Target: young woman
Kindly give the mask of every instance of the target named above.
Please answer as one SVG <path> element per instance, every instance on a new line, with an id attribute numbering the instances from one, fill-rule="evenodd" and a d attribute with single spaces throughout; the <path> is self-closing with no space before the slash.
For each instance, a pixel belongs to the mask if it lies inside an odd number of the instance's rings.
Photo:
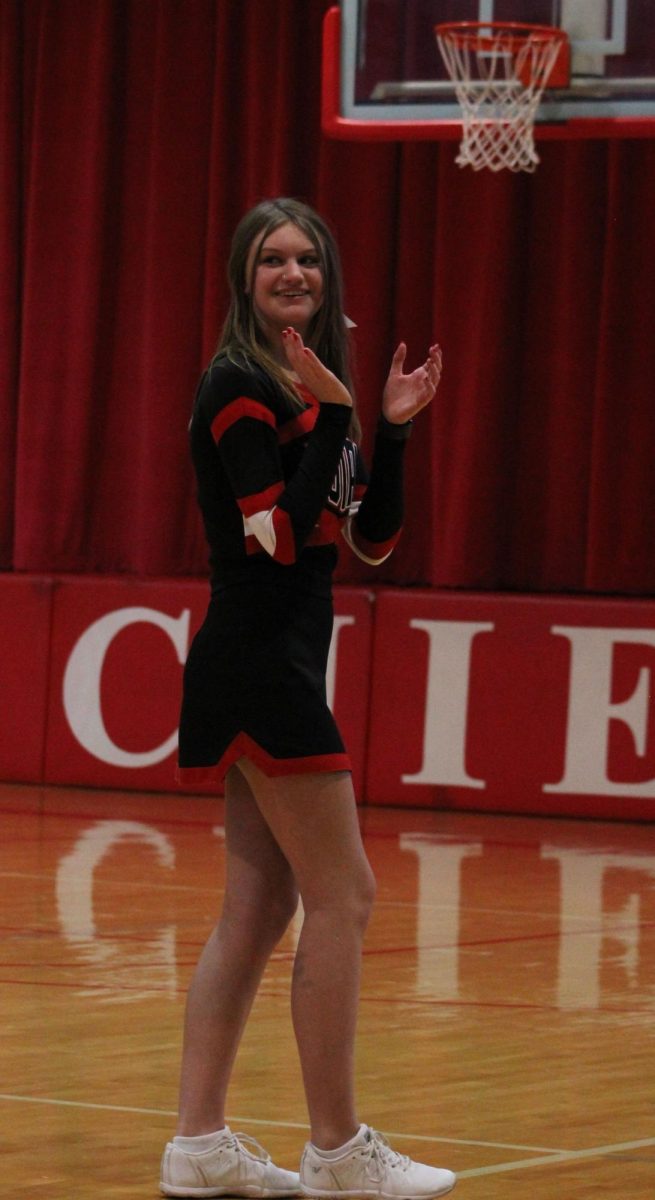
<path id="1" fill-rule="evenodd" d="M 326 701 L 325 674 L 332 627 L 331 579 L 340 535 L 368 562 L 383 562 L 399 536 L 402 520 L 402 458 L 412 419 L 434 396 L 441 372 L 441 350 L 433 345 L 423 366 L 404 374 L 405 344 L 392 357 L 368 478 L 358 450 L 338 252 L 329 228 L 313 210 L 296 200 L 280 199 L 260 203 L 243 218 L 234 236 L 229 266 L 231 303 L 219 347 L 198 388 L 190 429 L 191 449 L 211 563 L 211 598 L 205 622 L 193 642 L 185 670 L 179 749 L 179 779 L 225 778 L 226 884 L 222 916 L 204 948 L 189 991 L 186 1011 L 178 1131 L 163 1155 L 161 1189 L 168 1196 L 370 1195 L 377 1197 L 437 1197 L 450 1191 L 456 1180 L 452 1172 L 417 1164 L 393 1151 L 355 1112 L 353 1061 L 362 943 L 374 896 L 374 880 L 362 845 L 347 753 Z M 225 1098 L 238 1044 L 266 963 L 295 911 L 300 893 L 305 914 L 292 974 L 292 1014 L 312 1129 L 298 1174 L 277 1168 L 256 1142 L 253 1150 L 225 1126 Z"/>

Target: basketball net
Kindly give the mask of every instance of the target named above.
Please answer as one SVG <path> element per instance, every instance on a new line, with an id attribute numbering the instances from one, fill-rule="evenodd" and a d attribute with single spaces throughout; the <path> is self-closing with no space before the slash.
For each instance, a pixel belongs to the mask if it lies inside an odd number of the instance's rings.
<path id="1" fill-rule="evenodd" d="M 479 170 L 485 167 L 495 172 L 502 170 L 534 172 L 539 160 L 534 144 L 534 126 L 537 108 L 554 66 L 567 42 L 567 36 L 562 30 L 548 26 L 531 26 L 518 23 L 462 22 L 435 26 L 437 41 L 448 72 L 455 85 L 457 99 L 462 109 L 463 133 L 456 164 Z"/>

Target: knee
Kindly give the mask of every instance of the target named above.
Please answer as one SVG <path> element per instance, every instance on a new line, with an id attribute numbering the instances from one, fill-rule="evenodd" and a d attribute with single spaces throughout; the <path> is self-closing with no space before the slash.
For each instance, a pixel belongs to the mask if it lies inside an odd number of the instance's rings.
<path id="1" fill-rule="evenodd" d="M 295 883 L 291 878 L 285 886 L 278 888 L 271 894 L 265 897 L 261 917 L 269 930 L 271 938 L 276 942 L 283 936 L 296 912 L 299 900 L 299 894 Z"/>
<path id="2" fill-rule="evenodd" d="M 343 876 L 326 880 L 315 880 L 313 886 L 304 893 L 302 897 L 306 915 L 318 913 L 342 927 L 346 926 L 363 934 L 368 924 L 375 899 L 376 889 L 375 877 L 367 861 L 363 861 L 356 869 L 344 870 Z"/>
<path id="3" fill-rule="evenodd" d="M 269 889 L 254 892 L 246 896 L 226 895 L 221 919 L 224 924 L 237 931 L 239 938 L 262 946 L 267 949 L 272 949 L 283 936 L 295 914 L 298 904 L 299 896 L 295 881 L 291 878 L 284 881 L 279 881 Z"/>
<path id="4" fill-rule="evenodd" d="M 349 922 L 352 928 L 363 935 L 369 923 L 374 903 L 376 891 L 375 879 L 371 868 L 367 865 L 352 879 L 346 893 L 336 905 L 336 915 L 338 920 L 345 920 Z"/>
<path id="5" fill-rule="evenodd" d="M 298 907 L 299 893 L 294 881 L 292 878 L 278 884 L 258 898 L 256 921 L 263 936 L 271 945 L 275 945 L 282 938 L 294 916 Z"/>
<path id="6" fill-rule="evenodd" d="M 354 890 L 353 903 L 355 916 L 363 931 L 368 924 L 375 900 L 377 887 L 375 877 L 369 864 L 365 861 L 355 883 Z"/>

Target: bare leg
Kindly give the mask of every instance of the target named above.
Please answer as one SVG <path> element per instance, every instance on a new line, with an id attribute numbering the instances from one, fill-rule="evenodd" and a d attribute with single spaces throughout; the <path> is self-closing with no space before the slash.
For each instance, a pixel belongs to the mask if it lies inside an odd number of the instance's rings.
<path id="1" fill-rule="evenodd" d="M 212 1132 L 224 1127 L 226 1091 L 241 1036 L 268 958 L 289 923 L 297 904 L 297 891 L 289 864 L 277 845 L 256 804 L 244 777 L 233 767 L 226 780 L 226 887 L 222 914 L 201 955 L 187 997 L 177 1134 L 192 1136 Z"/>
<path id="2" fill-rule="evenodd" d="M 302 897 L 305 915 L 293 972 L 292 1009 L 314 1144 L 324 1149 L 336 1148 L 351 1138 L 358 1128 L 354 1094 L 354 1044 L 359 995 L 362 942 L 376 887 L 363 847 L 350 775 L 343 773 L 268 778 L 246 759 L 238 763 L 276 840 L 292 868 Z"/>

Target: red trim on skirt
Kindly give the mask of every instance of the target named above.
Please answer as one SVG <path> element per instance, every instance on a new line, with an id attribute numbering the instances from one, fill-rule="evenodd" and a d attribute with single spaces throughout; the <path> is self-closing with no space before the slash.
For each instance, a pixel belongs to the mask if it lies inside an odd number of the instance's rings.
<path id="1" fill-rule="evenodd" d="M 206 783 L 214 781 L 221 782 L 229 769 L 240 757 L 248 757 L 270 778 L 292 774 L 325 773 L 340 771 L 351 771 L 352 767 L 349 755 L 345 753 L 338 753 L 287 758 L 276 758 L 272 756 L 245 733 L 239 733 L 217 763 L 208 766 L 176 767 L 176 780 L 181 784 Z"/>

